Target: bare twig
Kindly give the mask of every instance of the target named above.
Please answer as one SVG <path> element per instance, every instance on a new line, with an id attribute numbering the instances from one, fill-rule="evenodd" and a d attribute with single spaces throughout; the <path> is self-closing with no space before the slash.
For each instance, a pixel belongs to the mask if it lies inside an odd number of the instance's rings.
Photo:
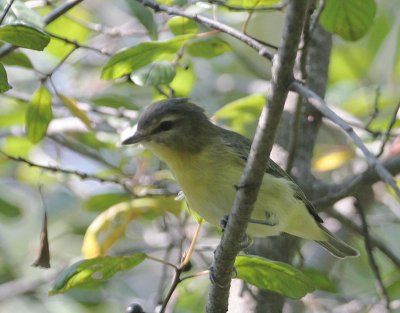
<path id="1" fill-rule="evenodd" d="M 376 89 L 373 106 L 373 109 L 365 126 L 366 129 L 370 129 L 370 126 L 371 124 L 379 114 L 379 105 L 380 91 L 380 87 L 376 88 Z"/>
<path id="2" fill-rule="evenodd" d="M 380 149 L 376 157 L 377 157 L 381 156 L 388 141 L 389 141 L 391 132 L 393 127 L 396 122 L 398 113 L 400 108 L 400 100 L 397 104 L 392 116 L 388 127 L 383 137 Z"/>
<path id="3" fill-rule="evenodd" d="M 76 48 L 82 48 L 96 52 L 103 55 L 109 56 L 113 55 L 104 49 L 99 49 L 91 46 L 85 45 L 80 43 L 75 40 L 68 39 L 68 38 L 57 35 L 57 34 L 46 31 L 46 33 L 52 37 L 65 42 L 72 45 Z"/>
<path id="4" fill-rule="evenodd" d="M 355 207 L 356 207 L 360 217 L 361 218 L 363 235 L 365 247 L 368 256 L 368 260 L 371 268 L 375 277 L 377 286 L 378 292 L 381 296 L 384 302 L 387 312 L 391 312 L 390 305 L 390 300 L 385 286 L 383 282 L 381 273 L 378 265 L 373 254 L 373 245 L 372 245 L 369 233 L 368 224 L 366 218 L 365 213 L 360 200 L 355 201 Z"/>
<path id="5" fill-rule="evenodd" d="M 384 243 L 378 239 L 370 235 L 370 243 L 375 247 L 391 261 L 396 268 L 400 268 L 400 258 L 396 256 L 390 248 Z M 341 224 L 362 236 L 364 235 L 362 227 L 358 225 L 352 220 L 343 215 L 335 210 L 329 210 L 327 213 L 333 218 L 338 220 Z"/>
<path id="6" fill-rule="evenodd" d="M 369 166 L 374 169 L 382 180 L 390 185 L 400 199 L 400 189 L 398 188 L 396 183 L 391 175 L 382 165 L 368 149 L 358 135 L 354 132 L 353 128 L 335 113 L 326 105 L 325 101 L 314 92 L 307 88 L 297 81 L 293 81 L 291 85 L 291 89 L 297 92 L 301 95 L 312 105 L 321 112 L 324 116 L 332 121 L 347 133 L 357 147 L 361 150 L 364 155 Z"/>
<path id="7" fill-rule="evenodd" d="M 197 226 L 196 230 L 194 234 L 189 248 L 185 254 L 179 266 L 174 268 L 175 270 L 173 279 L 171 285 L 167 294 L 159 311 L 160 313 L 164 313 L 170 300 L 172 296 L 172 295 L 177 287 L 182 281 L 181 275 L 185 268 L 188 264 L 194 250 L 195 244 L 198 238 L 202 223 L 200 222 Z"/>
<path id="8" fill-rule="evenodd" d="M 24 163 L 29 166 L 41 169 L 47 171 L 55 173 L 61 173 L 69 175 L 73 175 L 78 177 L 83 180 L 92 180 L 97 181 L 101 183 L 111 183 L 121 185 L 126 190 L 132 190 L 127 182 L 115 177 L 107 178 L 99 177 L 99 176 L 75 170 L 70 170 L 62 168 L 57 166 L 43 165 L 33 162 L 22 157 L 15 157 L 8 154 L 0 150 L 0 154 L 6 158 L 13 161 Z"/>
<path id="9" fill-rule="evenodd" d="M 2 24 L 5 18 L 12 6 L 14 2 L 14 0 L 10 0 L 4 10 L 0 18 L 0 25 Z"/>

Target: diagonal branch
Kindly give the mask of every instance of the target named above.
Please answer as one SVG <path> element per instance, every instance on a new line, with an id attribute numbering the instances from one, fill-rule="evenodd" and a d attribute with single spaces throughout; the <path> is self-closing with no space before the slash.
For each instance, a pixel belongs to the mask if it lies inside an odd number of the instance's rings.
<path id="1" fill-rule="evenodd" d="M 139 2 L 148 7 L 153 9 L 156 12 L 161 11 L 166 13 L 170 15 L 179 16 L 185 17 L 193 20 L 211 28 L 218 30 L 238 39 L 254 49 L 257 50 L 260 55 L 266 58 L 271 61 L 274 54 L 270 52 L 266 46 L 255 39 L 227 25 L 207 17 L 198 14 L 190 13 L 184 11 L 179 9 L 159 4 L 149 0 L 136 0 Z"/>
<path id="2" fill-rule="evenodd" d="M 225 313 L 228 308 L 228 300 L 233 266 L 236 256 L 240 249 L 240 244 L 245 234 L 247 226 L 268 162 L 269 157 L 273 144 L 278 124 L 281 116 L 292 79 L 294 64 L 308 6 L 308 0 L 291 0 L 285 20 L 285 25 L 282 37 L 282 45 L 274 59 L 272 71 L 273 75 L 271 93 L 268 103 L 269 109 L 265 106 L 262 112 L 246 166 L 240 182 L 229 220 L 220 244 L 215 251 L 215 256 L 211 270 L 211 274 L 214 282 L 210 289 L 206 312 L 211 313 Z"/>
<path id="3" fill-rule="evenodd" d="M 364 144 L 360 137 L 356 134 L 353 128 L 334 112 L 329 108 L 323 99 L 314 92 L 301 84 L 301 83 L 297 81 L 293 81 L 291 85 L 291 89 L 296 92 L 302 96 L 312 105 L 322 113 L 325 117 L 329 119 L 337 125 L 343 130 L 344 130 L 354 143 L 363 153 L 369 166 L 375 170 L 378 175 L 382 180 L 390 185 L 400 199 L 400 190 L 397 185 L 389 171 L 385 169 L 385 168 L 368 149 Z"/>

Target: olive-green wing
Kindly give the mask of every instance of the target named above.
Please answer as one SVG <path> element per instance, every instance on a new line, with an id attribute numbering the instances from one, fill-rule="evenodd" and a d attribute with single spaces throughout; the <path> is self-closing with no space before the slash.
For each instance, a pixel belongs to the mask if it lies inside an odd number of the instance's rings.
<path id="1" fill-rule="evenodd" d="M 292 187 L 295 193 L 295 197 L 301 200 L 305 205 L 309 212 L 314 218 L 317 222 L 322 223 L 323 221 L 312 204 L 306 197 L 302 190 L 300 188 L 294 181 L 291 176 L 272 160 L 270 158 L 266 172 L 269 174 L 279 178 L 283 177 L 292 182 Z M 246 163 L 251 146 L 251 141 L 247 138 L 241 135 L 231 131 L 227 130 L 221 128 L 221 134 L 225 145 L 231 147 L 234 152 Z"/>

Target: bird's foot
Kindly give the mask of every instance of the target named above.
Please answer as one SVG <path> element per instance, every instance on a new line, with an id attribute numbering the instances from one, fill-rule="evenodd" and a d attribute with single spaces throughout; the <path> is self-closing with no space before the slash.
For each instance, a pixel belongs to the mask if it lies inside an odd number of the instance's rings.
<path id="1" fill-rule="evenodd" d="M 279 224 L 271 219 L 271 214 L 269 212 L 265 212 L 266 217 L 265 220 L 252 219 L 252 218 L 249 219 L 249 223 L 264 225 L 269 226 L 277 226 L 275 225 Z"/>

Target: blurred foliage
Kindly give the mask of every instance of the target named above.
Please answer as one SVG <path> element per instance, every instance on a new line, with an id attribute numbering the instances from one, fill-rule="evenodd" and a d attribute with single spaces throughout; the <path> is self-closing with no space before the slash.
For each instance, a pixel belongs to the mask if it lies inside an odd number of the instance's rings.
<path id="1" fill-rule="evenodd" d="M 0 312 L 123 312 L 130 303 L 142 302 L 145 312 L 154 312 L 154 306 L 166 293 L 173 271 L 170 266 L 148 260 L 147 255 L 177 265 L 193 234 L 194 218 L 188 214 L 183 201 L 173 199 L 179 189 L 169 175 L 165 174 L 165 165 L 139 147 L 123 148 L 118 143 L 136 122 L 139 111 L 150 102 L 173 95 L 187 97 L 204 107 L 213 120 L 249 137 L 253 136 L 258 118 L 264 104 L 270 76 L 266 62 L 243 45 L 225 35 L 214 32 L 189 19 L 156 13 L 135 1 L 84 1 L 46 26 L 46 16 L 65 5 L 66 1 L 27 1 L 15 0 L 0 26 L 0 90 L 1 94 L 0 121 L 0 252 Z M 378 153 L 388 127 L 393 126 L 381 158 L 398 154 L 399 124 L 396 109 L 400 96 L 400 8 L 396 0 L 328 0 L 321 16 L 322 26 L 335 34 L 329 71 L 328 103 L 348 121 L 374 152 Z M 304 299 L 302 309 L 295 300 L 287 304 L 293 312 L 312 312 L 315 304 L 329 312 L 363 312 L 379 308 L 379 298 L 365 253 L 358 259 L 335 261 L 319 248 L 305 244 L 295 269 L 286 265 L 244 256 L 237 258 L 238 277 L 259 286 L 298 298 L 316 288 L 311 302 Z M 284 10 L 258 10 L 273 5 L 279 5 L 279 1 L 232 0 L 204 2 L 174 1 L 168 0 L 159 2 L 211 17 L 240 29 L 246 25 L 248 33 L 264 42 L 279 43 Z M 323 125 L 314 153 L 313 168 L 321 179 L 337 182 L 365 166 L 360 153 L 336 128 L 327 123 Z M 369 208 L 368 217 L 372 235 L 385 242 L 395 254 L 400 255 L 398 222 L 399 203 L 379 184 L 375 187 L 376 199 Z M 175 292 L 175 312 L 203 312 L 209 283 L 206 277 L 193 277 L 182 282 Z M 192 258 L 193 268 L 187 276 L 208 269 L 219 234 L 214 227 L 204 224 L 198 247 Z M 46 271 L 30 267 L 38 249 L 43 210 L 48 212 L 50 249 L 53 269 Z M 378 251 L 377 257 L 389 295 L 393 301 L 400 298 L 400 272 Z M 336 207 L 351 219 L 356 219 L 351 201 L 341 201 Z M 363 251 L 361 238 L 351 233 L 347 239 Z M 4 54 L 8 44 L 24 47 Z M 334 228 L 342 230 L 341 224 L 328 218 Z M 0 10 L 4 12 L 10 1 L 2 0 Z M 355 302 L 358 309 L 345 309 L 349 302 Z M 12 286 L 28 286 L 23 291 Z M 67 292 L 48 298 L 50 289 L 52 294 Z M 140 264 L 140 270 L 129 270 Z M 278 279 L 263 278 L 276 275 Z M 271 282 L 281 282 L 270 287 Z"/>

